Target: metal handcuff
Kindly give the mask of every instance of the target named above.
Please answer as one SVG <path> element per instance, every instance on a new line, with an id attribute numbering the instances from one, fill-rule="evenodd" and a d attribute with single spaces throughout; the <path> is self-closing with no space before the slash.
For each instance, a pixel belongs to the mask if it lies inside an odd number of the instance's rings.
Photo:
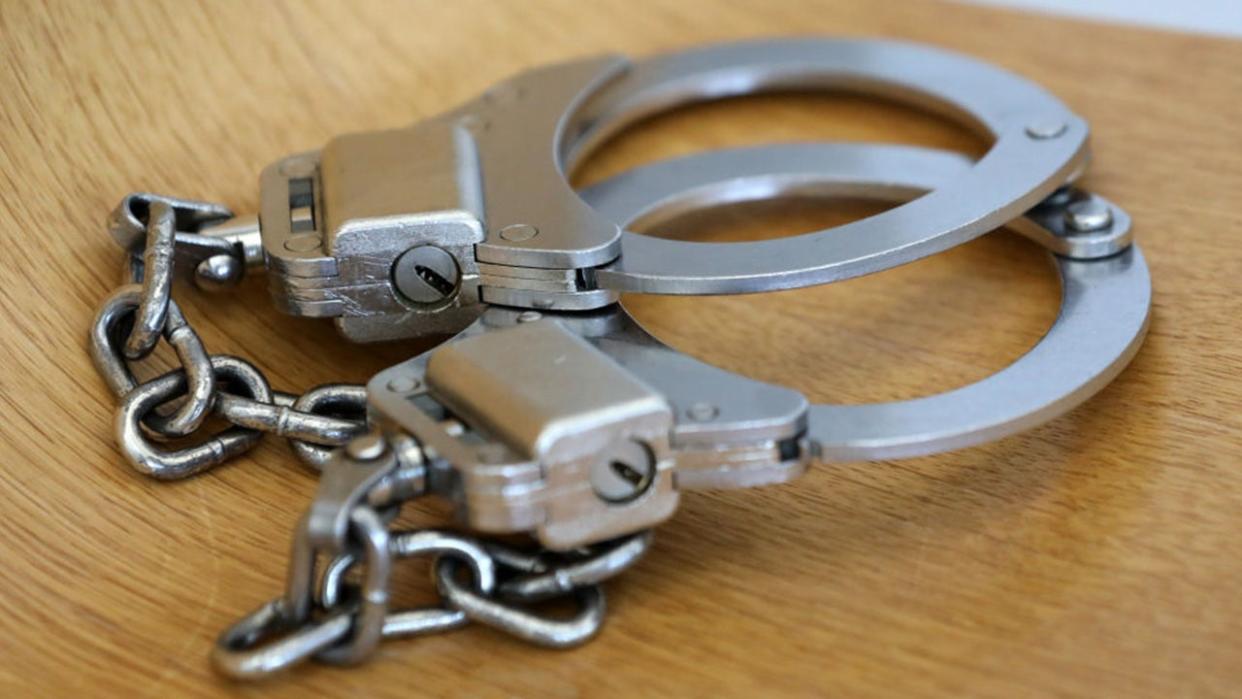
<path id="1" fill-rule="evenodd" d="M 340 136 L 320 151 L 290 156 L 263 171 L 260 218 L 236 218 L 218 205 L 146 195 L 128 196 L 109 221 L 113 235 L 131 255 L 130 282 L 104 304 L 91 335 L 95 363 L 122 402 L 116 425 L 124 453 L 140 471 L 159 478 L 192 476 L 247 450 L 268 430 L 292 438 L 302 460 L 322 471 L 318 493 L 296 530 L 286 592 L 225 631 L 212 656 L 229 677 L 258 677 L 309 658 L 340 663 L 362 661 L 383 638 L 431 633 L 478 621 L 542 645 L 565 647 L 590 639 L 603 621 L 601 582 L 638 561 L 650 543 L 649 530 L 674 514 L 681 490 L 750 487 L 792 480 L 811 463 L 927 455 L 1013 434 L 1069 410 L 1111 380 L 1138 350 L 1150 311 L 1150 280 L 1123 210 L 1070 184 L 1086 166 L 1087 125 L 1041 88 L 1004 71 L 936 48 L 876 40 L 809 39 L 729 44 L 631 62 L 609 56 L 524 72 L 463 107 L 404 129 Z M 1051 251 L 1062 281 L 1061 313 L 1043 340 L 1008 368 L 975 384 L 923 399 L 864 405 L 812 405 L 795 390 L 740 377 L 674 351 L 644 332 L 617 301 L 620 293 L 725 294 L 796 288 L 871 273 L 933 254 L 1004 225 Z M 907 146 L 831 143 L 731 149 L 655 163 L 575 193 L 566 175 L 609 136 L 644 116 L 692 102 L 778 89 L 847 89 L 897 99 L 954 116 L 994 138 L 993 148 L 975 163 L 955 154 Z M 174 268 L 190 271 L 201 288 L 227 288 L 252 267 L 266 267 L 276 305 L 294 315 L 333 318 L 344 337 L 360 342 L 454 333 L 452 340 L 376 375 L 366 387 L 329 384 L 299 397 L 272 391 L 262 374 L 240 358 L 208 354 L 170 296 Z M 788 195 L 861 196 L 907 203 L 870 218 L 827 231 L 762 242 L 716 244 L 666 240 L 629 232 L 692 210 Z M 477 535 L 528 535 L 541 549 L 534 552 L 460 533 L 390 530 L 401 504 L 427 494 L 453 503 L 459 525 Z M 439 608 L 389 610 L 389 581 L 396 558 L 431 555 Z M 148 355 L 163 335 L 185 368 L 139 385 L 127 364 Z M 234 425 L 196 446 L 168 450 L 157 439 L 189 436 L 214 412 Z M 543 616 L 529 605 L 560 595 L 574 597 L 579 610 L 568 618 Z"/>

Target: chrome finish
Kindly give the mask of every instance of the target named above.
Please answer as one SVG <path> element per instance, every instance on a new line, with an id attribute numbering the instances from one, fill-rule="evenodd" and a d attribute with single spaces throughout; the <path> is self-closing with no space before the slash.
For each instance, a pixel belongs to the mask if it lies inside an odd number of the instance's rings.
<path id="1" fill-rule="evenodd" d="M 1140 252 L 1131 247 L 1089 261 L 1056 257 L 1064 281 L 1063 314 L 1041 343 L 1012 367 L 980 383 L 939 396 L 901 403 L 857 406 L 810 406 L 797 393 L 734 376 L 679 354 L 642 332 L 618 305 L 588 314 L 543 311 L 536 319 L 517 309 L 490 307 L 478 323 L 442 347 L 378 374 L 368 385 L 369 400 L 381 421 L 413 436 L 439 455 L 456 477 L 431 490 L 455 502 L 472 527 L 484 531 L 534 531 L 546 547 L 565 548 L 598 539 L 591 529 L 600 516 L 577 507 L 557 510 L 540 507 L 547 493 L 564 493 L 530 449 L 545 424 L 543 405 L 572 408 L 563 393 L 586 382 L 571 369 L 540 374 L 529 366 L 532 354 L 553 365 L 575 355 L 570 349 L 545 345 L 544 337 L 580 336 L 634 377 L 655 388 L 672 409 L 670 473 L 676 488 L 745 487 L 788 480 L 800 474 L 813 453 L 828 460 L 913 456 L 967 446 L 1022 430 L 1068 410 L 1112 378 L 1129 360 L 1143 336 L 1150 304 L 1150 286 Z M 592 204 L 624 224 L 640 216 L 659 216 L 756 190 L 792 169 L 805 192 L 849 192 L 855 196 L 911 196 L 971 167 L 967 161 L 939 152 L 900 146 L 836 145 L 758 148 L 719 152 L 646 166 L 584 193 Z M 1013 228 L 1052 248 L 1061 248 L 1065 235 L 1039 226 L 1038 221 L 1062 221 L 1063 204 L 1087 196 L 1067 189 Z M 581 487 L 594 487 L 596 507 L 616 505 L 599 487 L 600 472 L 609 467 L 608 448 L 596 447 L 601 460 L 576 476 Z M 575 443 L 585 445 L 593 424 L 588 413 L 570 408 L 565 414 L 581 420 Z M 1120 213 L 1108 235 L 1115 245 L 1128 240 L 1128 220 Z M 605 396 L 610 372 L 593 367 L 591 385 Z M 467 427 L 464 435 L 448 435 L 442 424 L 449 416 Z M 610 428 L 614 444 L 624 445 L 625 429 Z M 650 519 L 621 518 L 630 527 L 650 526 Z M 807 166 L 807 152 L 816 155 L 817 170 Z M 642 477 L 643 466 L 623 471 Z M 394 392 L 391 386 L 419 388 Z"/>
<path id="2" fill-rule="evenodd" d="M 1032 427 L 1068 411 L 1107 384 L 1130 361 L 1145 336 L 1151 306 L 1151 286 L 1146 264 L 1137 246 L 1130 245 L 1129 219 L 1120 209 L 1104 201 L 1114 214 L 1109 228 L 1097 234 L 1104 243 L 1098 251 L 1086 246 L 1066 250 L 1087 259 L 1055 258 L 1062 282 L 1061 312 L 1052 328 L 1034 348 L 1007 369 L 978 383 L 940 395 L 903 402 L 847 406 L 819 405 L 809 408 L 808 434 L 821 458 L 828 461 L 894 458 L 929 454 L 990 441 Z M 969 173 L 969 164 L 941 153 L 902 146 L 861 146 L 833 144 L 724 151 L 641 167 L 584 193 L 595 207 L 627 225 L 639 217 L 655 218 L 708 202 L 736 201 L 736 193 L 758 191 L 787 172 L 795 172 L 802 192 L 830 192 L 883 198 L 937 188 L 941 178 L 953 177 L 952 167 Z M 1010 227 L 1054 249 L 1063 249 L 1059 241 L 1076 239 L 1061 228 L 1040 230 L 1039 222 L 1061 222 L 1065 205 L 1093 195 L 1061 192 Z M 805 154 L 817 155 L 818 171 L 809 167 Z M 876 166 L 882 162 L 903 165 L 892 170 Z"/>
<path id="3" fill-rule="evenodd" d="M 1074 259 L 1089 260 L 1112 256 L 1128 248 L 1132 242 L 1131 219 L 1125 211 L 1098 195 L 1067 187 L 1053 195 L 1047 200 L 1027 213 L 1026 217 L 1012 222 L 1009 227 L 1040 243 L 1061 257 Z"/>
<path id="4" fill-rule="evenodd" d="M 938 252 L 987 232 L 1021 215 L 1075 176 L 1086 165 L 1088 129 L 1086 123 L 1040 87 L 1003 70 L 960 55 L 928 47 L 891 41 L 806 39 L 762 41 L 708 47 L 642 61 L 567 119 L 566 131 L 578 137 L 561 145 L 561 155 L 569 168 L 609 135 L 638 119 L 686 102 L 747 94 L 774 89 L 845 89 L 900 100 L 953 118 L 994 138 L 992 149 L 972 168 L 940 181 L 936 190 L 895 209 L 832 230 L 780 239 L 728 244 L 697 243 L 625 235 L 619 261 L 596 273 L 600 288 L 666 294 L 744 293 L 819 284 L 875 272 Z M 1026 130 L 1034 122 L 1060 123 L 1056 133 L 1033 139 Z"/>
<path id="5" fill-rule="evenodd" d="M 1087 125 L 1042 89 L 1001 70 L 941 50 L 895 42 L 807 39 L 729 44 L 629 63 L 618 57 L 588 59 L 522 73 L 460 108 L 404 129 L 340 136 L 319 151 L 286 157 L 263 171 L 261 217 L 235 217 L 223 206 L 140 193 L 125 198 L 109 218 L 109 230 L 127 254 L 125 284 L 103 303 L 91 331 L 91 358 L 120 405 L 115 425 L 122 451 L 139 472 L 165 480 L 198 474 L 249 449 L 268 431 L 288 438 L 301 460 L 322 473 L 316 495 L 294 533 L 285 592 L 224 631 L 212 655 L 218 670 L 234 678 L 260 677 L 311 658 L 330 663 L 363 662 L 384 639 L 450 630 L 474 621 L 551 648 L 577 645 L 599 632 L 606 611 L 600 583 L 633 565 L 650 548 L 650 528 L 672 516 L 683 489 L 750 487 L 793 480 L 814 460 L 886 459 L 955 449 L 1011 434 L 1069 410 L 1121 372 L 1142 341 L 1150 313 L 1150 278 L 1122 208 L 1070 185 L 1086 164 Z M 617 302 L 622 291 L 680 294 L 749 293 L 831 282 L 909 262 L 1005 225 L 1052 252 L 1063 286 L 1061 314 L 1046 336 L 1012 366 L 971 386 L 916 400 L 867 405 L 812 405 L 796 390 L 746 379 L 681 354 L 648 335 Z M 956 118 L 995 140 L 981 161 L 923 148 L 857 144 L 795 144 L 721 151 L 648 165 L 575 194 L 566 174 L 613 134 L 647 115 L 689 103 L 778 89 L 845 89 L 899 100 Z M 173 277 L 190 273 L 203 290 L 228 288 L 262 264 L 279 307 L 302 317 L 333 317 L 344 336 L 357 341 L 458 333 L 439 347 L 379 373 L 366 386 L 327 384 L 300 395 L 272 390 L 263 374 L 242 359 L 209 353 L 172 298 Z M 657 239 L 634 232 L 702 208 L 790 195 L 871 197 L 902 204 L 880 215 L 828 231 L 754 243 L 712 244 Z M 426 494 L 448 500 L 459 522 L 475 532 L 531 535 L 540 547 L 530 552 L 452 532 L 394 530 L 403 504 Z M 439 602 L 426 608 L 390 610 L 389 583 L 396 560 L 430 555 Z M 163 337 L 182 367 L 146 383 L 136 381 L 130 364 L 148 357 Z M 578 611 L 568 618 L 545 618 L 532 603 L 573 597 Z M 215 435 L 196 437 L 209 412 L 231 425 Z M 189 447 L 169 448 L 151 440 L 187 436 Z"/>
<path id="6" fill-rule="evenodd" d="M 200 236 L 220 239 L 240 249 L 240 261 L 245 269 L 261 268 L 265 265 L 259 221 L 257 215 L 239 216 L 211 223 L 200 230 Z"/>
<path id="7" fill-rule="evenodd" d="M 673 415 L 664 398 L 588 343 L 551 320 L 541 320 L 454 341 L 430 355 L 424 380 L 429 395 L 468 428 L 451 446 L 442 428 L 420 420 L 410 434 L 454 463 L 465 499 L 465 515 L 473 529 L 484 531 L 526 531 L 534 522 L 541 542 L 550 548 L 564 549 L 652 526 L 669 517 L 678 503 L 670 479 L 669 436 Z M 643 490 L 617 500 L 601 496 L 590 476 L 600 465 L 645 474 Z M 532 471 L 522 494 L 515 497 L 503 472 Z M 484 439 L 474 451 L 463 448 L 476 432 Z"/>
<path id="8" fill-rule="evenodd" d="M 969 386 L 934 396 L 900 402 L 850 406 L 814 405 L 809 413 L 809 433 L 825 462 L 901 458 L 936 453 L 991 441 L 1042 424 L 1074 408 L 1109 383 L 1130 362 L 1141 344 L 1150 318 L 1151 284 L 1145 260 L 1136 244 L 1115 256 L 1091 261 L 1055 258 L 1062 285 L 1061 311 L 1051 329 L 1034 348 L 1001 372 Z"/>
<path id="9" fill-rule="evenodd" d="M 459 128 L 447 123 L 425 123 L 409 129 L 346 135 L 335 138 L 320 152 L 292 156 L 267 167 L 261 177 L 261 214 L 263 242 L 274 300 L 280 309 L 294 315 L 335 318 L 338 329 L 350 340 L 363 342 L 456 332 L 478 315 L 478 272 L 472 249 L 483 237 L 481 192 L 471 169 L 477 157 L 474 142 Z M 457 266 L 452 292 L 431 303 L 422 303 L 408 282 L 405 295 L 396 287 L 406 276 L 393 274 L 397 260 L 407 251 L 432 244 L 452 256 Z"/>
<path id="10" fill-rule="evenodd" d="M 563 550 L 655 524 L 671 514 L 678 490 L 713 487 L 746 487 L 787 481 L 801 474 L 812 456 L 805 438 L 807 401 L 796 392 L 731 374 L 671 350 L 643 331 L 617 304 L 591 313 L 546 313 L 535 319 L 516 309 L 490 307 L 476 324 L 439 348 L 377 374 L 368 385 L 368 399 L 378 423 L 410 435 L 434 453 L 454 477 L 431 480 L 430 491 L 455 503 L 472 529 L 488 532 L 532 532 L 547 547 Z M 639 474 L 629 485 L 642 490 L 615 498 L 599 491 L 599 471 L 616 468 L 619 479 Z M 709 421 L 687 417 L 691 407 L 707 401 L 723 406 Z M 649 407 L 642 423 L 629 422 L 640 395 Z M 649 466 L 633 454 L 649 455 L 654 469 L 649 483 L 642 483 Z M 464 425 L 464 430 L 450 430 L 447 425 Z"/>
<path id="11" fill-rule="evenodd" d="M 576 61 L 521 73 L 459 108 L 404 129 L 342 136 L 317 153 L 299 154 L 268 168 L 263 177 L 263 233 L 277 304 L 295 315 L 335 318 L 348 338 L 363 341 L 458 332 L 483 311 L 477 302 L 535 309 L 585 311 L 613 304 L 621 291 L 675 294 L 749 293 L 824 283 L 878 271 L 949 248 L 1016 218 L 1072 179 L 1086 166 L 1087 125 L 1043 89 L 1010 73 L 951 52 L 900 42 L 850 39 L 802 39 L 724 44 L 630 62 L 615 56 Z M 993 139 L 993 148 L 971 169 L 940 180 L 941 188 L 895 209 L 837 229 L 777 240 L 722 244 L 664 240 L 620 231 L 616 218 L 594 208 L 570 188 L 566 174 L 611 135 L 642 118 L 697 101 L 789 89 L 857 91 L 904 102 L 955 118 Z M 464 279 L 460 303 L 401 309 L 395 281 L 381 273 L 402 250 L 427 243 L 452 252 Z M 798 187 L 790 175 L 818 164 L 811 154 L 785 171 L 778 187 Z M 770 187 L 733 195 L 763 197 L 781 192 Z"/>
<path id="12" fill-rule="evenodd" d="M 1011 370 L 947 398 L 883 406 L 809 406 L 798 394 L 736 377 L 676 353 L 643 333 L 618 306 L 588 314 L 547 312 L 524 323 L 519 310 L 491 307 L 477 324 L 441 348 L 379 374 L 369 383 L 370 401 L 382 419 L 433 449 L 458 476 L 448 487 L 431 489 L 457 503 L 472 527 L 485 531 L 535 531 L 543 544 L 558 549 L 598 539 L 588 528 L 599 516 L 572 507 L 557 513 L 539 506 L 544 492 L 563 492 L 531 458 L 532 450 L 513 446 L 531 443 L 535 436 L 517 438 L 509 431 L 541 423 L 535 400 L 566 409 L 562 386 L 579 386 L 573 371 L 538 374 L 525 365 L 532 353 L 556 362 L 573 353 L 541 346 L 539 339 L 554 326 L 589 340 L 601 352 L 663 395 L 673 409 L 670 468 L 677 488 L 744 487 L 788 480 L 799 475 L 813 452 L 828 458 L 889 458 L 967 446 L 1030 426 L 1071 407 L 1123 367 L 1142 336 L 1150 298 L 1140 256 L 1135 275 L 1113 274 L 1124 289 L 1119 296 L 1099 291 L 1104 306 L 1119 307 L 1110 317 L 1074 315 L 1073 320 L 1114 330 L 1092 335 L 1092 356 L 1075 358 L 1073 370 L 1061 370 L 1037 359 L 1062 354 L 1057 342 L 1066 335 L 1055 327 L 1036 350 Z M 722 201 L 738 192 L 753 192 L 792 169 L 805 192 L 850 192 L 853 196 L 909 196 L 971 167 L 967 161 L 943 153 L 905 147 L 836 145 L 758 148 L 728 151 L 647 166 L 586 192 L 589 201 L 619 221 L 686 210 L 705 201 Z M 1124 271 L 1138 253 L 1123 252 L 1094 262 L 1060 262 L 1066 281 L 1066 304 L 1084 308 L 1077 296 L 1079 267 Z M 1039 227 L 1037 220 L 1062 220 L 1055 201 L 1014 228 L 1051 247 L 1062 247 L 1063 233 Z M 617 491 L 600 492 L 599 480 L 612 463 L 605 457 L 576 478 L 593 486 L 598 503 L 609 503 Z M 1038 390 L 1019 391 L 1006 377 L 1031 371 L 1044 375 Z M 441 424 L 448 415 L 463 423 L 478 452 L 463 447 L 463 437 L 447 434 Z M 1128 220 L 1120 217 L 1110 235 L 1114 241 L 1128 240 Z M 470 361 L 457 360 L 466 345 L 478 348 Z M 622 520 L 637 528 L 652 523 L 637 517 Z M 600 387 L 604 372 L 592 368 L 593 386 Z M 496 437 L 505 447 L 496 452 L 484 449 Z M 818 155 L 816 171 L 807 165 L 806 154 Z M 956 395 L 987 410 L 968 410 Z M 623 430 L 613 430 L 615 443 L 624 445 Z M 558 528 L 575 534 L 568 537 L 549 534 Z M 391 386 L 420 387 L 414 391 L 392 391 Z M 586 413 L 568 410 L 589 425 Z M 795 165 L 779 167 L 785 155 Z M 643 466 L 625 471 L 642 476 Z M 504 377 L 522 377 L 519 385 Z"/>
<path id="13" fill-rule="evenodd" d="M 625 222 L 628 229 L 649 230 L 691 212 L 714 207 L 786 197 L 853 197 L 903 203 L 973 170 L 970 161 L 959 154 L 910 146 L 852 143 L 798 143 L 716 151 L 633 169 L 582 191 L 582 197 L 609 218 Z M 1023 216 L 1006 222 L 1006 226 L 1056 254 L 1078 258 L 1092 258 L 1113 255 L 1131 244 L 1130 219 L 1126 213 L 1100 196 L 1062 187 Z M 1111 211 L 1109 225 L 1087 233 L 1071 230 L 1066 223 L 1066 206 L 1088 200 Z M 708 249 L 695 247 L 706 244 L 683 241 L 663 241 L 685 246 L 679 254 L 684 256 Z M 646 236 L 627 232 L 624 241 Z M 733 246 L 739 243 L 722 243 L 717 246 Z"/>
<path id="14" fill-rule="evenodd" d="M 180 236 L 178 250 L 187 250 L 193 242 L 197 248 L 194 259 L 198 260 L 193 276 L 196 287 L 206 291 L 220 291 L 234 287 L 243 277 L 248 269 L 262 268 L 265 262 L 263 252 L 258 217 L 250 215 L 212 223 L 192 239 L 188 236 Z"/>

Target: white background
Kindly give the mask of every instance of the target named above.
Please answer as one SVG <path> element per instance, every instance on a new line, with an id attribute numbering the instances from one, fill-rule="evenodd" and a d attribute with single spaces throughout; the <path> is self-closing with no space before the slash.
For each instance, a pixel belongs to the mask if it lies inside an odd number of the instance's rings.
<path id="1" fill-rule="evenodd" d="M 1242 37 L 1242 0 L 967 0 L 976 4 L 1004 6 L 1106 21 L 1146 25 L 1169 29 L 1238 37 Z"/>

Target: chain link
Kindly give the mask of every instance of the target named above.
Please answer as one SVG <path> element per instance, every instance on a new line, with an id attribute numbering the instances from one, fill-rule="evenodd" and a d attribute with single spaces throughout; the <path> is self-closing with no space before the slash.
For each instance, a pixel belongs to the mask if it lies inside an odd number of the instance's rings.
<path id="1" fill-rule="evenodd" d="M 382 639 L 422 635 L 456 629 L 475 621 L 540 646 L 562 648 L 583 643 L 597 633 L 604 620 L 605 604 L 600 583 L 633 565 L 650 546 L 650 532 L 564 553 L 525 550 L 452 533 L 431 530 L 387 532 L 384 522 L 394 520 L 403 504 L 424 495 L 428 470 L 436 467 L 423 450 L 412 448 L 406 436 L 388 437 L 373 431 L 335 452 L 323 469 L 318 492 L 295 532 L 285 593 L 240 620 L 219 637 L 212 657 L 219 671 L 234 678 L 257 678 L 311 659 L 331 663 L 356 663 L 366 658 Z M 436 606 L 402 610 L 390 610 L 388 582 L 396 559 L 432 556 L 432 574 L 441 602 Z M 529 605 L 557 598 L 573 599 L 578 611 L 569 618 L 543 617 Z"/>
<path id="2" fill-rule="evenodd" d="M 291 445 L 303 463 L 320 472 L 329 459 L 334 448 L 341 446 L 364 429 L 367 421 L 367 400 L 365 386 L 349 384 L 328 384 L 311 389 L 298 398 L 293 404 L 294 410 L 313 415 L 335 415 L 346 421 L 352 421 L 355 426 L 354 432 L 341 441 L 329 441 L 322 434 L 316 439 L 291 439 Z"/>
<path id="3" fill-rule="evenodd" d="M 314 561 L 304 533 L 296 539 L 290 590 L 239 620 L 219 637 L 212 656 L 216 669 L 235 679 L 257 679 L 312 659 L 327 663 L 358 662 L 374 647 L 374 641 L 424 635 L 454 630 L 473 622 L 497 629 L 527 642 L 550 648 L 572 647 L 591 639 L 603 625 L 606 606 L 600 583 L 634 565 L 651 544 L 650 531 L 550 558 L 544 553 L 532 553 L 454 533 L 433 530 L 397 531 L 387 537 L 386 563 L 377 563 L 377 555 L 368 548 L 363 584 L 345 582 L 359 555 L 355 550 L 342 554 L 326 565 L 318 584 L 308 572 Z M 438 606 L 399 610 L 382 610 L 382 623 L 375 622 L 381 613 L 374 599 L 388 599 L 375 585 L 374 565 L 388 574 L 392 559 L 431 555 L 433 576 L 441 601 Z M 528 606 L 532 602 L 560 598 L 572 599 L 578 610 L 568 619 L 542 615 Z M 524 579 L 556 579 L 564 581 L 553 594 L 524 595 L 509 583 Z M 596 570 L 588 580 L 573 570 Z"/>
<path id="4" fill-rule="evenodd" d="M 411 438 L 368 434 L 366 387 L 350 384 L 326 384 L 297 395 L 272 390 L 262 371 L 240 357 L 210 354 L 171 295 L 175 270 L 183 263 L 191 264 L 198 287 L 213 290 L 234 285 L 246 267 L 242 246 L 211 234 L 205 227 L 228 220 L 232 213 L 220 205 L 140 193 L 127 196 L 108 218 L 109 231 L 127 254 L 126 282 L 106 299 L 98 311 L 89 338 L 95 368 L 119 401 L 116 426 L 121 451 L 139 472 L 167 481 L 201 473 L 253 448 L 266 432 L 287 438 L 301 461 L 322 474 L 318 496 L 296 529 L 285 593 L 242 618 L 219 637 L 212 656 L 217 669 L 233 678 L 258 678 L 310 659 L 337 664 L 357 663 L 369 656 L 382 639 L 424 635 L 481 623 L 543 647 L 569 647 L 589 640 L 603 624 L 605 605 L 600 583 L 633 565 L 650 546 L 650 531 L 566 553 L 525 550 L 438 530 L 388 531 L 402 504 L 425 493 L 427 471 L 422 450 Z M 431 556 L 432 577 L 441 602 L 433 607 L 389 609 L 389 581 L 395 560 Z M 132 366 L 152 356 L 161 338 L 173 349 L 180 367 L 148 381 L 138 382 Z M 578 611 L 567 619 L 541 615 L 529 605 L 559 598 L 573 598 Z M 230 424 L 217 433 L 196 438 L 210 414 Z M 159 442 L 189 437 L 190 445 L 170 449 Z"/>
<path id="5" fill-rule="evenodd" d="M 221 205 L 141 193 L 128 195 L 109 216 L 108 226 L 114 240 L 126 250 L 129 266 L 127 281 L 104 301 L 96 316 L 90 336 L 92 358 L 99 373 L 118 400 L 117 439 L 126 457 L 138 471 L 160 479 L 178 479 L 201 473 L 249 450 L 268 432 L 288 438 L 301 461 L 319 470 L 331 451 L 366 430 L 365 387 L 338 383 L 318 387 L 301 396 L 272 391 L 262 372 L 241 358 L 210 354 L 172 297 L 173 274 L 181 262 L 190 266 L 200 287 L 215 289 L 237 282 L 246 266 L 242 246 L 209 234 L 208 226 L 226 221 L 233 214 Z M 136 379 L 131 365 L 151 357 L 161 337 L 172 347 L 181 368 L 142 384 Z M 168 450 L 152 442 L 194 436 L 212 413 L 233 425 L 186 448 Z"/>

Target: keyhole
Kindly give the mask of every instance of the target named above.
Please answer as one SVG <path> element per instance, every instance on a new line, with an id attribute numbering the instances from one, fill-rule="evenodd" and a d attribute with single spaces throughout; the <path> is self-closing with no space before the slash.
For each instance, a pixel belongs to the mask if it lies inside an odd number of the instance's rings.
<path id="1" fill-rule="evenodd" d="M 612 469 L 619 477 L 633 486 L 637 487 L 642 482 L 644 475 L 639 471 L 628 464 L 620 461 L 611 461 L 610 465 Z"/>
<path id="2" fill-rule="evenodd" d="M 430 267 L 422 265 L 415 265 L 415 272 L 418 277 L 445 296 L 452 294 L 455 288 L 455 284 Z"/>
<path id="3" fill-rule="evenodd" d="M 654 480 L 656 472 L 655 461 L 650 449 L 642 443 L 634 440 L 626 440 L 611 449 L 591 466 L 590 479 L 597 496 L 609 503 L 618 504 L 630 502 L 644 494 L 650 487 Z"/>

